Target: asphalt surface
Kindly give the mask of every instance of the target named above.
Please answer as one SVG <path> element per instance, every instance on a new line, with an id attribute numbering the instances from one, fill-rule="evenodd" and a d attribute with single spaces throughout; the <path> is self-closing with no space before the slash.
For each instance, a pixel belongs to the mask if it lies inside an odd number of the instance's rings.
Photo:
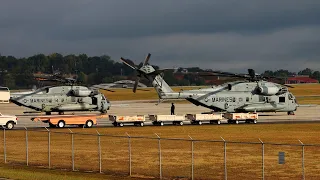
<path id="1" fill-rule="evenodd" d="M 108 112 L 109 115 L 133 115 L 164 114 L 170 114 L 170 109 L 171 103 L 161 103 L 156 106 L 156 101 L 145 100 L 143 101 L 116 101 L 112 102 L 111 108 Z M 271 123 L 320 123 L 320 106 L 303 106 L 298 108 L 294 115 L 288 115 L 284 112 L 272 113 L 259 113 L 258 124 Z M 25 114 L 22 112 L 28 111 L 32 111 L 30 109 L 10 103 L 11 104 L 0 104 L 0 112 L 3 114 L 16 115 L 18 118 L 18 123 L 16 128 L 21 128 L 28 127 L 26 128 L 40 127 L 48 127 L 48 123 L 38 122 L 31 121 L 31 118 L 45 114 L 41 113 L 31 113 Z M 210 111 L 209 109 L 191 104 L 185 104 L 175 103 L 176 109 L 175 111 L 177 115 L 192 114 L 206 112 Z M 113 126 L 111 121 L 107 117 L 102 119 L 98 119 L 97 126 Z M 146 126 L 153 124 L 148 119 L 145 123 Z M 222 125 L 227 124 L 227 120 L 222 120 L 221 123 Z M 88 112 L 74 112 L 75 114 L 79 114 L 84 113 L 88 114 Z M 185 126 L 191 123 L 188 121 L 184 121 Z M 73 112 L 69 112 L 65 114 L 70 114 Z M 93 113 L 99 113 L 97 112 L 90 112 Z"/>

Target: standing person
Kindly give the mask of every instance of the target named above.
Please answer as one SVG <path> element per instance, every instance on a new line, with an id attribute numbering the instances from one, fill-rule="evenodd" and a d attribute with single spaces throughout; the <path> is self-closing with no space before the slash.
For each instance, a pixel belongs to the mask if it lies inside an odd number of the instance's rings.
<path id="1" fill-rule="evenodd" d="M 175 115 L 175 108 L 174 103 L 172 103 L 171 108 L 171 115 Z"/>

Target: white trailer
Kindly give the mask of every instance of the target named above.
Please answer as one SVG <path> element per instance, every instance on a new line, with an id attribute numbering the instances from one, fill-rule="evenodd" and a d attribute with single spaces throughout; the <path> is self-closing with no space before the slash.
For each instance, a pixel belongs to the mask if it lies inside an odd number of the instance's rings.
<path id="1" fill-rule="evenodd" d="M 144 115 L 128 116 L 121 116 L 113 115 L 109 115 L 109 120 L 114 122 L 112 123 L 115 127 L 118 126 L 123 127 L 125 123 L 126 124 L 133 124 L 137 126 L 142 126 L 140 127 L 144 126 L 144 124 L 146 117 Z"/>
<path id="2" fill-rule="evenodd" d="M 236 123 L 234 124 L 239 124 L 240 121 L 245 121 L 245 123 L 252 123 L 256 124 L 257 123 L 258 115 L 257 113 L 225 113 L 224 116 L 225 119 L 227 119 L 229 124 Z"/>
<path id="3" fill-rule="evenodd" d="M 181 126 L 183 125 L 183 121 L 187 120 L 185 119 L 185 115 L 149 115 L 149 119 L 152 121 L 153 125 L 158 125 L 162 126 L 166 123 L 172 123 L 174 125 L 181 125 Z"/>
<path id="4" fill-rule="evenodd" d="M 223 120 L 223 116 L 220 112 L 219 114 L 215 113 L 217 114 L 187 114 L 186 117 L 189 121 L 190 119 L 191 124 L 196 124 L 200 125 L 204 122 L 209 122 L 211 124 L 216 124 L 220 125 L 221 123 L 222 118 Z"/>

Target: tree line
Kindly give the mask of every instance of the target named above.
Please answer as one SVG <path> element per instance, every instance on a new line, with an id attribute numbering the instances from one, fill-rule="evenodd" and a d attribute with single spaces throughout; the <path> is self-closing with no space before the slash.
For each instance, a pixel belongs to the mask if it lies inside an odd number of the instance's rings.
<path id="1" fill-rule="evenodd" d="M 33 75 L 38 72 L 48 74 L 52 74 L 54 69 L 63 73 L 66 77 L 75 76 L 80 83 L 86 85 L 90 85 L 104 83 L 108 83 L 129 78 L 133 80 L 135 73 L 133 69 L 119 62 L 112 60 L 110 56 L 105 55 L 101 56 L 94 56 L 90 57 L 85 54 L 73 55 L 75 54 L 63 55 L 58 53 L 54 53 L 49 55 L 39 54 L 29 57 L 17 58 L 13 56 L 0 56 L 0 85 L 8 87 L 11 89 L 30 88 L 34 85 L 38 84 Z M 202 78 L 187 74 L 183 78 L 179 80 L 174 77 L 174 73 L 176 70 L 166 71 L 163 78 L 167 81 L 169 85 L 204 85 L 205 83 L 204 79 Z M 286 70 L 268 71 L 263 72 L 264 75 L 286 77 L 297 74 Z M 312 70 L 308 68 L 298 72 L 297 75 L 308 75 L 312 78 L 320 80 L 320 72 Z M 185 68 L 189 72 L 198 72 L 209 71 L 196 67 Z M 148 83 L 147 81 L 143 81 L 143 83 Z M 159 69 L 156 65 L 155 69 Z M 179 68 L 178 70 L 184 69 L 183 68 Z"/>

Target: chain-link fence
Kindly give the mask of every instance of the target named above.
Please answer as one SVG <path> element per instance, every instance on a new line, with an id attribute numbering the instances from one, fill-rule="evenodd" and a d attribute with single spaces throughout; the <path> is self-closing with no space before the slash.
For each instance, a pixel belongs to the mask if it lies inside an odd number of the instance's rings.
<path id="1" fill-rule="evenodd" d="M 247 142 L 225 141 L 222 136 L 220 140 L 197 140 L 190 137 L 184 139 L 170 138 L 163 138 L 155 134 L 154 137 L 131 136 L 128 134 L 123 136 L 107 135 L 98 133 L 94 134 L 75 133 L 70 130 L 70 132 L 57 132 L 48 130 L 30 129 L 23 130 L 2 130 L 0 136 L 3 143 L 0 143 L 0 157 L 2 156 L 4 163 L 17 164 L 24 164 L 27 166 L 34 166 L 43 167 L 51 169 L 65 169 L 75 171 L 86 171 L 124 176 L 164 178 L 199 179 L 280 179 L 284 178 L 297 179 L 320 179 L 320 144 L 305 144 L 299 140 L 297 144 L 265 143 L 260 138 L 258 142 Z"/>

